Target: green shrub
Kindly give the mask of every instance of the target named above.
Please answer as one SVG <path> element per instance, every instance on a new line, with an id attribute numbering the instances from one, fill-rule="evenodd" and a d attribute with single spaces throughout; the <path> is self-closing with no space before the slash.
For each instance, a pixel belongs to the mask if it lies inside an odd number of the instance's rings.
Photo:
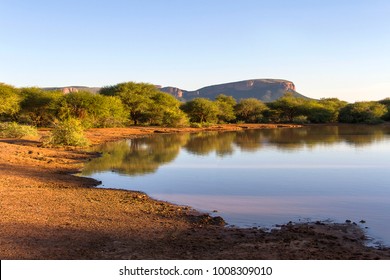
<path id="1" fill-rule="evenodd" d="M 38 132 L 36 128 L 31 126 L 25 125 L 21 125 L 15 122 L 10 122 L 12 123 L 0 123 L 0 137 L 5 138 L 15 138 L 30 137 L 34 137 L 38 136 Z"/>
<path id="2" fill-rule="evenodd" d="M 309 123 L 308 118 L 309 117 L 302 115 L 300 115 L 293 118 L 293 123 L 300 124 L 305 124 Z"/>
<path id="3" fill-rule="evenodd" d="M 61 122 L 52 130 L 51 135 L 48 142 L 49 145 L 62 146 L 84 146 L 88 145 L 88 141 L 84 135 L 84 131 L 82 126 L 79 120 L 70 118 Z"/>
<path id="4" fill-rule="evenodd" d="M 179 109 L 174 109 L 172 110 L 166 109 L 164 113 L 163 111 L 163 116 L 161 125 L 163 126 L 172 127 L 183 127 L 188 126 L 189 122 L 187 115 Z"/>
<path id="5" fill-rule="evenodd" d="M 184 104 L 182 104 L 181 108 L 188 116 L 191 122 L 196 123 L 200 123 L 203 125 L 204 122 L 211 123 L 216 123 L 218 120 L 218 113 L 220 112 L 217 104 L 210 100 L 205 98 L 196 98 L 190 101 L 189 101 Z"/>
<path id="6" fill-rule="evenodd" d="M 202 124 L 200 123 L 192 122 L 191 124 L 190 122 L 190 127 L 193 128 L 201 128 L 202 126 Z"/>
<path id="7" fill-rule="evenodd" d="M 190 123 L 190 127 L 193 128 L 206 128 L 210 127 L 214 125 L 214 123 L 204 122 L 203 123 L 193 122 L 194 123 Z"/>

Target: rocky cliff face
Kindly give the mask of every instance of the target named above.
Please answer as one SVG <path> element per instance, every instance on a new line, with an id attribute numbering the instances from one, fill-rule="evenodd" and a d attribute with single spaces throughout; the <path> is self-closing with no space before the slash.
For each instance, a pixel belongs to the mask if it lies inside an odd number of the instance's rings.
<path id="1" fill-rule="evenodd" d="M 182 90 L 178 88 L 174 87 L 163 87 L 165 88 L 160 88 L 161 91 L 168 93 L 174 96 L 179 99 L 185 98 L 182 96 L 188 94 L 188 91 Z"/>
<path id="2" fill-rule="evenodd" d="M 255 79 L 249 80 L 222 84 L 209 86 L 193 91 L 188 91 L 173 87 L 166 87 L 160 88 L 160 90 L 171 94 L 180 99 L 187 101 L 197 97 L 201 97 L 213 99 L 220 94 L 223 94 L 232 96 L 237 100 L 245 98 L 256 98 L 265 102 L 276 100 L 282 96 L 287 92 L 291 92 L 294 96 L 306 98 L 298 93 L 297 92 L 294 83 L 290 81 L 277 79 Z"/>
<path id="3" fill-rule="evenodd" d="M 70 87 L 64 87 L 66 88 L 62 88 L 62 92 L 65 94 L 72 93 L 72 92 L 76 92 L 80 91 L 76 88 Z"/>
<path id="4" fill-rule="evenodd" d="M 53 90 L 62 91 L 62 93 L 66 94 L 74 92 L 84 91 L 88 91 L 94 93 L 95 93 L 99 92 L 100 88 L 98 87 L 94 87 L 76 86 L 73 86 L 69 87 L 59 87 L 43 88 L 43 90 Z"/>

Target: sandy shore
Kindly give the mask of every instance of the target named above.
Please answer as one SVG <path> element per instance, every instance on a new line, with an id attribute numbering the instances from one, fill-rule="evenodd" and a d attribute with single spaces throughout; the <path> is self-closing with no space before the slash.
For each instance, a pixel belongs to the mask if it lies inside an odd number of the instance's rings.
<path id="1" fill-rule="evenodd" d="M 197 212 L 188 207 L 180 207 L 164 202 L 152 200 L 142 193 L 118 190 L 110 190 L 93 188 L 96 184 L 95 180 L 69 175 L 83 168 L 83 163 L 96 155 L 82 149 L 44 148 L 38 140 L 24 140 L 0 139 L 0 259 L 390 259 L 390 250 L 364 247 L 364 234 L 358 226 L 351 224 L 286 224 L 281 230 L 268 233 L 258 229 L 247 229 L 227 228 L 223 226 L 220 219 L 215 219 Z M 86 134 L 92 144 L 95 144 L 154 133 L 200 131 L 194 128 L 181 129 L 145 127 L 135 127 L 119 129 L 90 129 Z M 273 125 L 225 125 L 208 128 L 202 130 L 237 130 L 249 128 L 267 128 Z M 40 135 L 47 135 L 48 131 L 42 130 Z"/>

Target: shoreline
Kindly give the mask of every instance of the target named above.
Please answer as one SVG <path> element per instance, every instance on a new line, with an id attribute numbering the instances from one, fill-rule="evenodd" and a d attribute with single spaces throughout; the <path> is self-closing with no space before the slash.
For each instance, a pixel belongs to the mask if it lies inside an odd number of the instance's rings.
<path id="1" fill-rule="evenodd" d="M 97 155 L 84 149 L 54 148 L 42 148 L 39 141 L 0 139 L 0 166 L 3 173 L 0 180 L 0 193 L 2 204 L 0 208 L 0 259 L 390 259 L 390 248 L 377 249 L 364 245 L 364 232 L 360 227 L 350 224 L 325 224 L 321 222 L 283 225 L 280 230 L 268 232 L 252 228 L 224 228 L 222 220 L 196 211 L 190 207 L 177 205 L 152 199 L 142 192 L 95 188 L 96 180 L 70 175 L 83 167 L 84 163 Z M 156 133 L 171 133 L 213 131 L 229 131 L 255 128 L 260 129 L 280 127 L 297 127 L 297 125 L 219 125 L 206 128 L 183 128 L 140 127 L 89 129 L 85 133 L 93 146 L 107 142 L 149 135 Z M 42 136 L 47 135 L 48 130 L 40 130 Z"/>

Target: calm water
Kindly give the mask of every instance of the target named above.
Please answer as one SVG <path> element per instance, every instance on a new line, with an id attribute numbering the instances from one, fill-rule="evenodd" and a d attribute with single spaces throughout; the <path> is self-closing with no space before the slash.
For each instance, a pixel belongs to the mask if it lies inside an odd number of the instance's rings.
<path id="1" fill-rule="evenodd" d="M 94 178 L 103 182 L 100 187 L 109 188 L 117 188 L 142 191 L 155 198 L 193 207 L 199 210 L 222 216 L 228 224 L 245 227 L 269 227 L 290 221 L 323 220 L 342 222 L 349 219 L 358 223 L 362 220 L 367 222 L 361 226 L 367 227 L 367 233 L 377 241 L 390 246 L 390 129 L 377 126 L 324 126 L 326 127 L 285 128 L 236 132 L 160 135 L 106 144 L 98 149 L 103 152 L 102 157 L 93 160 L 84 168 L 83 175 Z"/>

